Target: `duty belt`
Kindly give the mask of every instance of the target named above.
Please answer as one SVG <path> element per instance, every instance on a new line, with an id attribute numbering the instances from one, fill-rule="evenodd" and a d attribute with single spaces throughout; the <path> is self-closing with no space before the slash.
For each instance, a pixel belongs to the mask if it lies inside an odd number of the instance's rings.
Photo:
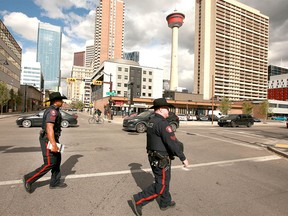
<path id="1" fill-rule="evenodd" d="M 147 152 L 149 156 L 154 157 L 158 157 L 156 158 L 163 159 L 168 157 L 170 156 L 167 156 L 163 155 L 156 151 L 154 151 L 148 150 Z"/>

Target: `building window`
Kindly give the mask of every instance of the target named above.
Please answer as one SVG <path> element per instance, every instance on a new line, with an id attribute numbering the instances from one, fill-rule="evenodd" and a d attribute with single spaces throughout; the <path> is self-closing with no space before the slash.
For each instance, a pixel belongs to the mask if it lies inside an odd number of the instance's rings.
<path id="1" fill-rule="evenodd" d="M 146 85 L 143 85 L 143 89 L 146 89 Z"/>
<path id="2" fill-rule="evenodd" d="M 120 67 L 118 67 L 118 71 L 122 71 L 122 68 Z"/>
<path id="3" fill-rule="evenodd" d="M 127 80 L 128 80 L 128 76 L 124 76 L 124 79 Z"/>
<path id="4" fill-rule="evenodd" d="M 124 97 L 127 97 L 127 91 L 124 91 Z"/>
<path id="5" fill-rule="evenodd" d="M 146 82 L 146 78 L 143 78 L 143 82 Z"/>
<path id="6" fill-rule="evenodd" d="M 121 75 L 118 75 L 118 79 L 121 79 Z"/>
<path id="7" fill-rule="evenodd" d="M 142 93 L 142 96 L 146 96 L 146 93 Z"/>
<path id="8" fill-rule="evenodd" d="M 121 83 L 117 83 L 117 86 L 120 87 L 121 87 Z"/>
<path id="9" fill-rule="evenodd" d="M 124 83 L 124 87 L 128 87 L 128 84 L 126 83 Z"/>
<path id="10" fill-rule="evenodd" d="M 146 71 L 144 69 L 143 74 L 146 74 Z"/>
<path id="11" fill-rule="evenodd" d="M 149 79 L 149 82 L 152 82 L 152 79 Z"/>
<path id="12" fill-rule="evenodd" d="M 121 91 L 117 91 L 117 95 L 121 95 Z"/>
<path id="13" fill-rule="evenodd" d="M 151 93 L 148 93 L 148 96 L 151 97 L 152 96 Z"/>
<path id="14" fill-rule="evenodd" d="M 279 104 L 279 106 L 277 107 L 282 108 L 288 108 L 288 105 L 283 104 Z"/>
<path id="15" fill-rule="evenodd" d="M 128 68 L 125 68 L 125 72 L 128 72 Z"/>
<path id="16" fill-rule="evenodd" d="M 151 90 L 152 88 L 152 86 L 149 86 L 148 89 Z"/>
<path id="17" fill-rule="evenodd" d="M 152 75 L 152 71 L 149 71 L 149 75 Z"/>

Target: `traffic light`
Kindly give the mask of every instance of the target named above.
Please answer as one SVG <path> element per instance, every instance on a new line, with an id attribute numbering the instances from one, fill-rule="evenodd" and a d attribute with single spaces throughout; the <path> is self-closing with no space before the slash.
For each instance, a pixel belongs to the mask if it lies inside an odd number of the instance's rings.
<path id="1" fill-rule="evenodd" d="M 94 80 L 93 79 L 93 83 L 92 81 L 93 85 L 102 85 L 103 82 L 102 81 Z"/>
<path id="2" fill-rule="evenodd" d="M 65 80 L 69 83 L 72 82 L 76 82 L 77 79 L 75 78 L 67 78 L 67 80 Z"/>

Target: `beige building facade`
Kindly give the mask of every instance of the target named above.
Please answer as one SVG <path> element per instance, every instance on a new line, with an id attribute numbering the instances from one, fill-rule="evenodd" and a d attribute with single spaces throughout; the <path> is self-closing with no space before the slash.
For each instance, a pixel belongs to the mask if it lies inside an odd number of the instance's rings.
<path id="1" fill-rule="evenodd" d="M 72 70 L 71 79 L 72 77 L 71 82 L 69 79 L 68 82 L 68 89 L 67 94 L 68 92 L 68 98 L 72 100 L 73 101 L 82 101 L 85 105 L 90 103 L 91 88 L 90 87 L 91 81 L 91 77 L 93 72 L 93 68 L 91 67 L 90 67 L 73 66 Z M 89 88 L 86 87 L 88 86 Z"/>
<path id="2" fill-rule="evenodd" d="M 262 100 L 267 98 L 268 66 L 268 52 L 269 18 L 258 11 L 235 0 L 196 0 L 195 27 L 194 74 L 194 94 L 203 94 L 203 100 L 210 100 L 212 97 L 217 98 L 227 97 L 231 100 Z"/>

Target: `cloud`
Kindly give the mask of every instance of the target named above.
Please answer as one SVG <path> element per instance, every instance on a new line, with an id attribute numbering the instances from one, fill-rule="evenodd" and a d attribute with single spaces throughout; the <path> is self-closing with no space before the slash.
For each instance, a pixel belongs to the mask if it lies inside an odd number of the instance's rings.
<path id="1" fill-rule="evenodd" d="M 9 13 L 7 11 L 3 17 L 3 21 L 8 28 L 11 29 L 22 38 L 26 40 L 36 42 L 37 40 L 37 34 L 38 24 L 40 21 L 35 17 L 29 17 L 26 15 L 22 13 L 18 12 L 15 12 Z"/>

